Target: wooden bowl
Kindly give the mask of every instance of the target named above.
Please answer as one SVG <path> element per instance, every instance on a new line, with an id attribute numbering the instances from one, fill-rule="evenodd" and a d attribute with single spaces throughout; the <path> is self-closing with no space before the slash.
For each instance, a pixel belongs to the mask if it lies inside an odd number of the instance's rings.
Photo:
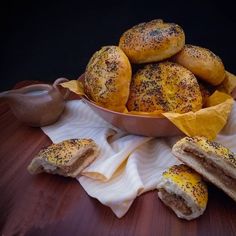
<path id="1" fill-rule="evenodd" d="M 131 134 L 146 136 L 155 137 L 163 137 L 179 135 L 183 134 L 179 129 L 166 118 L 162 117 L 153 117 L 137 115 L 121 113 L 109 110 L 105 108 L 99 106 L 93 102 L 83 97 L 82 100 L 97 114 L 105 120 L 110 123 L 114 126 Z"/>

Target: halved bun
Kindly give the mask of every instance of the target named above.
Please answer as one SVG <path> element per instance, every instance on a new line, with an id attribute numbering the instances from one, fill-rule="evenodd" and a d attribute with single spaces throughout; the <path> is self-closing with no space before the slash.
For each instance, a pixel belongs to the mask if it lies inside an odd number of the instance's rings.
<path id="1" fill-rule="evenodd" d="M 32 174 L 37 174 L 43 172 L 45 172 L 53 174 L 57 174 L 65 176 L 74 177 L 78 176 L 83 169 L 93 162 L 98 155 L 98 147 L 95 142 L 91 139 L 69 139 L 71 140 L 66 140 L 57 144 L 53 144 L 46 148 L 41 150 L 33 159 L 28 167 L 28 171 Z"/>
<path id="2" fill-rule="evenodd" d="M 227 148 L 220 144 L 213 141 L 210 141 L 203 137 L 185 137 L 179 141 L 173 146 L 172 151 L 175 156 L 181 161 L 192 168 L 212 183 L 221 189 L 233 199 L 236 201 L 236 155 L 231 151 Z"/>
<path id="3" fill-rule="evenodd" d="M 190 220 L 194 219 L 202 215 L 206 208 L 207 203 L 208 199 L 208 193 L 206 184 L 202 180 L 200 175 L 192 169 L 187 166 L 182 164 L 183 165 L 176 165 L 171 167 L 166 171 L 162 174 L 162 178 L 157 186 L 159 198 L 169 207 L 172 209 L 179 218 Z"/>

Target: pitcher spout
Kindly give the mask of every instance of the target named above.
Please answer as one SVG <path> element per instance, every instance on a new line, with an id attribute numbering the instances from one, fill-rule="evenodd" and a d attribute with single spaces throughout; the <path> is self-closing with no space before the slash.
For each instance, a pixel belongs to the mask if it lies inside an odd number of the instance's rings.
<path id="1" fill-rule="evenodd" d="M 0 93 L 0 98 L 1 100 L 4 99 L 8 98 L 10 93 L 9 91 L 5 91 Z"/>

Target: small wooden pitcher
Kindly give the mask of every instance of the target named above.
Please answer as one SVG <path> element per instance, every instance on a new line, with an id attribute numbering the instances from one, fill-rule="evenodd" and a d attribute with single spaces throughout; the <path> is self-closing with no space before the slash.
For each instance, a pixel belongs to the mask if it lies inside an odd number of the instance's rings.
<path id="1" fill-rule="evenodd" d="M 57 86 L 61 82 L 69 81 L 65 78 L 58 78 L 52 85 L 46 84 L 42 84 L 30 85 L 19 89 L 11 90 L 0 93 L 0 99 L 5 101 L 9 104 L 12 111 L 16 118 L 30 126 L 36 127 L 45 126 L 53 123 L 58 120 L 64 109 L 65 105 L 65 100 L 69 94 L 69 89 L 63 96 Z"/>

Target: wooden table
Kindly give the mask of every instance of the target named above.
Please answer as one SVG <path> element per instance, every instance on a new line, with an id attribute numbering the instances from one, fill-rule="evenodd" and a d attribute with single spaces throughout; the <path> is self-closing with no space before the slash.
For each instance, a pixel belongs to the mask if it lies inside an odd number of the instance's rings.
<path id="1" fill-rule="evenodd" d="M 42 132 L 40 128 L 34 128 L 28 127 L 16 120 L 6 103 L 0 103 L 0 171 L 1 175 L 0 180 L 0 233 L 5 236 L 12 235 L 86 235 L 122 235 L 126 236 L 131 235 L 143 236 L 158 235 L 222 235 L 227 236 L 232 235 L 236 235 L 236 203 L 222 192 L 213 186 L 209 185 L 209 200 L 207 208 L 204 214 L 199 218 L 190 222 L 178 219 L 175 214 L 162 204 L 158 198 L 155 190 L 142 195 L 136 199 L 126 215 L 120 219 L 116 218 L 110 209 L 95 199 L 89 197 L 80 185 L 75 179 L 68 178 L 47 174 L 42 174 L 35 176 L 30 175 L 26 169 L 34 155 L 43 147 L 48 146 L 51 142 L 47 136 Z"/>

